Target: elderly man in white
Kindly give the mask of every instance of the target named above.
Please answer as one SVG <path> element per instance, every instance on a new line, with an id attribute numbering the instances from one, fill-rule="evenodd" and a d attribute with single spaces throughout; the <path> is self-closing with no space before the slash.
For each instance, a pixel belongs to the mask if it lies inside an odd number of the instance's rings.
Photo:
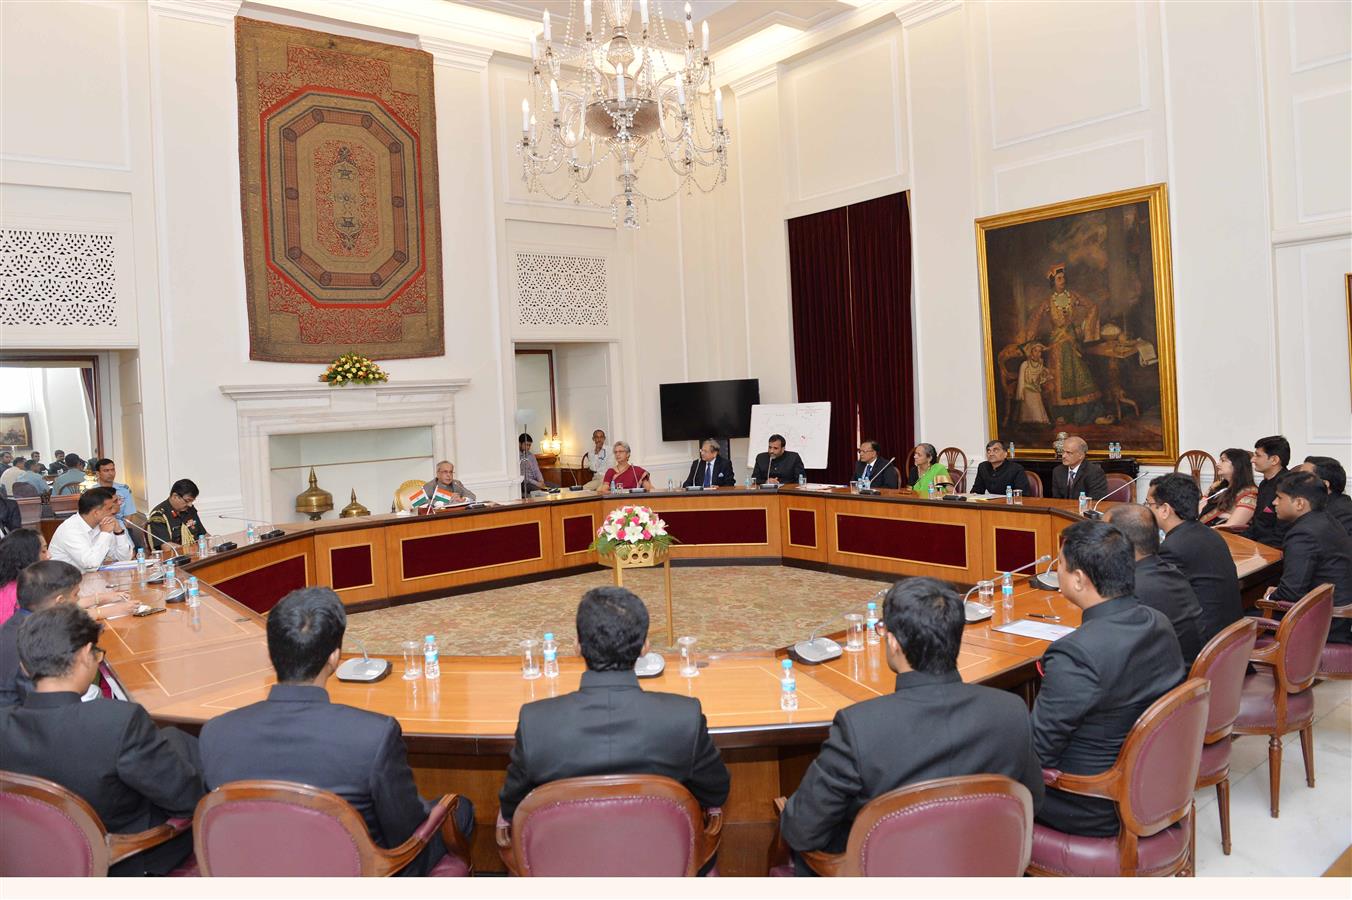
<path id="1" fill-rule="evenodd" d="M 116 517 L 119 503 L 116 493 L 111 488 L 95 487 L 80 495 L 77 514 L 67 517 L 55 532 L 49 545 L 49 554 L 52 559 L 68 562 L 84 571 L 96 570 L 107 561 L 129 561 L 134 555 L 133 543 L 123 524 Z"/>

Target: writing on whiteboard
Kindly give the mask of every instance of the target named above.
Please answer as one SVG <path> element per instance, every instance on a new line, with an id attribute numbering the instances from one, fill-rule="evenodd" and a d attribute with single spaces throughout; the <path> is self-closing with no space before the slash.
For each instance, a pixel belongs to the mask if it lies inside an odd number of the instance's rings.
<path id="1" fill-rule="evenodd" d="M 786 449 L 798 452 L 807 469 L 821 469 L 827 466 L 831 409 L 831 402 L 790 404 L 758 404 L 752 406 L 749 440 L 748 466 L 754 466 L 756 455 L 765 451 L 770 434 L 780 434 L 786 438 Z"/>

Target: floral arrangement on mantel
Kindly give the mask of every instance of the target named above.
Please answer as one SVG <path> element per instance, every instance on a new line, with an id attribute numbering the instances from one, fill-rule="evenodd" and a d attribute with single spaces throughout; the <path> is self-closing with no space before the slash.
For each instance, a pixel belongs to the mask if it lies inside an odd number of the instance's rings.
<path id="1" fill-rule="evenodd" d="M 666 531 L 666 523 L 647 506 L 624 506 L 610 512 L 603 522 L 591 547 L 602 557 L 617 556 L 621 559 L 626 559 L 634 552 L 653 553 L 664 552 L 677 540 Z"/>
<path id="2" fill-rule="evenodd" d="M 371 384 L 389 381 L 389 376 L 372 360 L 354 353 L 347 353 L 335 360 L 323 374 L 319 376 L 319 380 L 327 383 L 332 387 L 351 383 L 356 384 Z"/>

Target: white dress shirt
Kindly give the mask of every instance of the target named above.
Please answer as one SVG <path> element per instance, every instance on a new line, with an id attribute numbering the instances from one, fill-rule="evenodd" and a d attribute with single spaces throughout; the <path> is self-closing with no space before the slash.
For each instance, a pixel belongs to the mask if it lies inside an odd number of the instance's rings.
<path id="1" fill-rule="evenodd" d="M 64 520 L 56 530 L 49 545 L 49 554 L 52 559 L 68 562 L 84 571 L 97 569 L 107 561 L 123 561 L 133 559 L 134 548 L 129 534 L 125 531 L 120 535 L 101 531 L 97 525 L 91 527 L 76 513 Z"/>

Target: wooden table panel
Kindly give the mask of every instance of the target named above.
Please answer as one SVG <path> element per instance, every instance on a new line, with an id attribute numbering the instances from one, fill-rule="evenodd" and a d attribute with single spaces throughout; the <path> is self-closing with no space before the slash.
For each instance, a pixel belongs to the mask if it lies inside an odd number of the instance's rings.
<path id="1" fill-rule="evenodd" d="M 547 505 L 519 505 L 483 515 L 460 516 L 446 515 L 405 519 L 401 527 L 386 527 L 386 552 L 391 596 L 398 596 L 428 592 L 480 582 L 551 571 L 550 557 L 555 543 L 552 529 L 551 512 Z M 464 535 L 478 541 L 490 540 L 496 536 L 509 545 L 517 541 L 519 533 L 517 526 L 534 525 L 536 543 L 520 548 L 521 557 L 477 565 L 472 560 L 451 558 L 444 560 L 447 568 L 441 572 L 412 576 L 405 574 L 405 552 L 416 552 L 425 546 L 429 555 L 435 555 L 436 547 L 416 542 L 445 535 Z M 458 547 L 464 553 L 477 548 L 475 543 L 468 541 Z M 502 553 L 511 556 L 512 547 L 505 546 Z"/>
<path id="2" fill-rule="evenodd" d="M 780 496 L 782 549 L 782 557 L 826 564 L 828 557 L 826 498 L 809 495 L 805 492 L 784 490 Z"/>
<path id="3" fill-rule="evenodd" d="M 315 583 L 333 587 L 346 605 L 391 597 L 388 571 L 385 529 L 371 528 L 358 531 L 319 532 L 314 535 Z"/>
<path id="4" fill-rule="evenodd" d="M 887 572 L 899 575 L 931 575 L 947 580 L 972 582 L 980 579 L 986 573 L 982 566 L 983 554 L 978 511 L 959 504 L 942 505 L 938 502 L 896 505 L 877 500 L 852 500 L 840 498 L 833 500 L 827 508 L 829 551 L 828 558 L 831 565 Z M 961 541 L 961 564 L 939 564 L 917 560 L 916 548 L 898 544 L 889 554 L 852 552 L 841 547 L 841 528 L 847 523 L 853 531 L 861 520 L 874 520 L 881 529 L 895 523 L 903 523 L 910 528 L 921 529 L 930 524 L 945 528 L 945 538 Z M 943 552 L 950 550 L 945 543 Z"/>

